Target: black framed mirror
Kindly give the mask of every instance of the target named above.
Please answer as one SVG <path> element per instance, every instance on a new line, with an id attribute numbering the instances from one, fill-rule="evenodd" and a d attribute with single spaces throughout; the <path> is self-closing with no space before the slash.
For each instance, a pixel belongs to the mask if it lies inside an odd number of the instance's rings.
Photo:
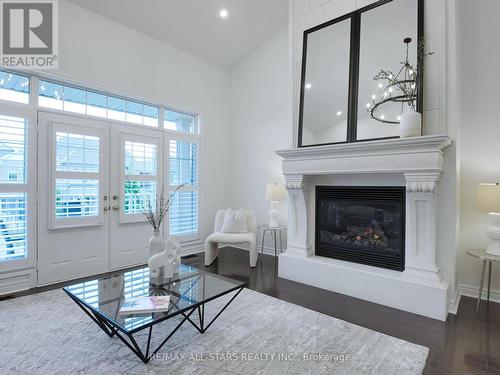
<path id="1" fill-rule="evenodd" d="M 298 146 L 303 147 L 399 137 L 399 120 L 408 103 L 395 100 L 386 101 L 378 106 L 387 97 L 391 98 L 393 89 L 374 79 L 381 71 L 399 73 L 407 53 L 408 60 L 420 73 L 410 85 L 414 88 L 416 110 L 421 113 L 423 100 L 422 95 L 423 60 L 419 48 L 423 42 L 423 0 L 381 0 L 356 11 L 304 31 L 299 115 Z"/>

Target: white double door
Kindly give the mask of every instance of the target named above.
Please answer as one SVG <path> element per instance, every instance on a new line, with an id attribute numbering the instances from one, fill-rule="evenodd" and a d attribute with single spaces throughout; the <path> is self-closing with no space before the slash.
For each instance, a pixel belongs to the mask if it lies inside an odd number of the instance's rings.
<path id="1" fill-rule="evenodd" d="M 38 112 L 38 136 L 38 281 L 40 285 L 92 275 L 147 262 L 148 252 L 147 246 L 151 231 L 142 214 L 142 208 L 147 199 L 153 199 L 162 187 L 163 172 L 163 136 L 161 130 L 142 127 L 137 127 L 69 115 Z"/>

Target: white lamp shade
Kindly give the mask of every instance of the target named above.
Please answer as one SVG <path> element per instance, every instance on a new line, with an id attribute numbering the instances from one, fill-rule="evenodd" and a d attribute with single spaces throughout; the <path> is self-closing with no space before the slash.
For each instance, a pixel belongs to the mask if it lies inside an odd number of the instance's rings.
<path id="1" fill-rule="evenodd" d="M 287 192 L 283 184 L 274 183 L 272 184 L 267 184 L 266 189 L 265 199 L 268 201 L 285 201 L 287 198 Z"/>
<path id="2" fill-rule="evenodd" d="M 477 193 L 477 208 L 482 211 L 489 212 L 493 212 L 500 213 L 500 183 L 483 183 L 479 185 Z"/>

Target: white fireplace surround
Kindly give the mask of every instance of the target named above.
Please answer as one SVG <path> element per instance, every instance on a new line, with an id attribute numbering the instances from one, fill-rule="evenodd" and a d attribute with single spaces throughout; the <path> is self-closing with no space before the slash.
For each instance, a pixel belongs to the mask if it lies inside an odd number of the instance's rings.
<path id="1" fill-rule="evenodd" d="M 437 249 L 436 237 L 438 186 L 443 170 L 443 150 L 452 143 L 448 136 L 424 136 L 404 139 L 393 139 L 291 149 L 276 152 L 283 158 L 283 170 L 289 195 L 289 228 L 286 252 L 280 255 L 278 276 L 403 310 L 445 321 L 448 310 L 448 283 L 441 278 L 436 259 Z M 314 255 L 314 193 L 314 177 L 346 175 L 368 176 L 376 174 L 382 179 L 395 174 L 405 177 L 406 189 L 405 271 L 400 272 L 318 256 Z"/>

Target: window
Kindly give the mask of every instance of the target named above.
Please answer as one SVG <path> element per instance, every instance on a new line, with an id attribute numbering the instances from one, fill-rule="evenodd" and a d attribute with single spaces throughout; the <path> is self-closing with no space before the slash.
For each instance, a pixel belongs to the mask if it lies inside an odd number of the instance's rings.
<path id="1" fill-rule="evenodd" d="M 164 128 L 170 130 L 186 133 L 193 134 L 198 134 L 197 117 L 189 114 L 177 112 L 170 110 L 164 110 Z"/>
<path id="2" fill-rule="evenodd" d="M 22 184 L 26 183 L 27 157 L 27 132 L 25 119 L 21 118 L 6 116 L 0 116 L 0 184 L 6 184 L 10 183 L 15 184 L 21 183 Z"/>
<path id="3" fill-rule="evenodd" d="M 98 195 L 99 191 L 98 180 L 76 179 L 56 179 L 56 218 L 71 217 L 94 216 L 99 216 L 99 208 Z"/>
<path id="4" fill-rule="evenodd" d="M 185 240 L 197 239 L 199 236 L 199 158 L 199 138 L 196 117 L 171 111 L 166 111 L 166 128 L 168 123 L 168 129 L 176 131 L 167 133 L 168 143 L 168 149 L 169 189 L 172 193 L 179 185 L 184 185 L 174 198 L 172 204 L 169 214 L 170 234 L 181 237 Z"/>
<path id="5" fill-rule="evenodd" d="M 45 81 L 41 80 L 39 86 L 39 106 L 43 107 L 99 117 L 141 125 L 154 127 L 158 127 L 159 111 L 158 107 L 95 92 L 49 81 Z"/>
<path id="6" fill-rule="evenodd" d="M 18 117 L 0 115 L 0 262 L 11 260 L 26 258 L 28 249 L 27 216 L 27 173 L 28 125 L 27 119 Z"/>
<path id="7" fill-rule="evenodd" d="M 27 254 L 27 229 L 26 206 L 26 193 L 0 193 L 0 262 L 14 259 L 25 258 Z"/>
<path id="8" fill-rule="evenodd" d="M 155 208 L 157 191 L 158 165 L 159 140 L 150 138 L 124 135 L 123 146 L 124 164 L 122 168 L 123 194 L 123 201 L 124 203 L 122 220 L 128 221 L 143 220 L 142 212 L 145 205 L 150 204 Z M 131 216 L 135 214 L 135 218 Z"/>
<path id="9" fill-rule="evenodd" d="M 52 174 L 53 184 L 53 215 L 52 223 L 53 227 L 84 224 L 98 224 L 101 216 L 100 211 L 101 180 L 100 176 L 101 148 L 100 130 L 96 129 L 58 124 L 52 124 L 53 148 L 53 170 Z"/>
<path id="10" fill-rule="evenodd" d="M 24 76 L 11 73 L 3 71 L 0 71 L 0 99 L 3 100 L 10 101 L 27 104 L 29 103 L 30 81 L 29 77 Z"/>

